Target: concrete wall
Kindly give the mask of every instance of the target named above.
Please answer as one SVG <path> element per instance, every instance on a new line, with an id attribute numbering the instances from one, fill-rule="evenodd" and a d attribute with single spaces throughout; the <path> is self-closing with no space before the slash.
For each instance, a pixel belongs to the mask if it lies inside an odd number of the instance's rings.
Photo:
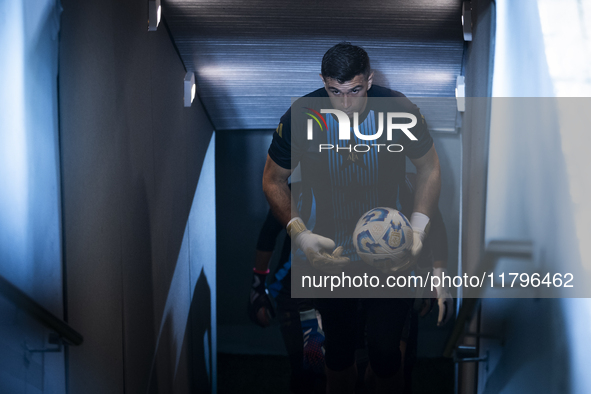
<path id="1" fill-rule="evenodd" d="M 548 59 L 536 0 L 514 2 L 502 0 L 497 2 L 496 36 L 493 83 L 494 102 L 491 113 L 490 141 L 485 240 L 506 239 L 529 240 L 533 242 L 533 260 L 519 264 L 512 260 L 504 261 L 520 272 L 566 272 L 579 267 L 578 240 L 568 235 L 575 227 L 571 196 L 568 191 L 568 177 L 561 144 L 559 113 L 553 101 L 539 98 L 553 96 L 553 83 L 548 70 Z M 567 334 L 569 327 L 576 327 L 579 321 L 564 311 L 570 300 L 552 299 L 484 299 L 481 312 L 483 333 L 499 339 L 485 339 L 480 340 L 480 356 L 489 355 L 489 362 L 479 369 L 478 393 L 521 392 L 585 392 L 573 390 L 570 380 L 574 370 L 569 353 L 582 346 Z M 549 232 L 543 227 L 551 222 L 555 231 Z"/>
<path id="2" fill-rule="evenodd" d="M 59 318 L 63 318 L 63 307 L 60 214 L 60 188 L 57 105 L 58 97 L 57 85 L 58 65 L 59 2 L 52 0 L 38 0 L 28 1 L 13 0 L 0 2 L 0 151 L 0 275 Z M 25 311 L 20 309 L 0 295 L 0 393 L 53 393 L 64 392 L 66 379 L 63 353 L 29 353 L 25 348 L 41 349 L 46 348 L 49 331 L 38 323 Z"/>
<path id="3" fill-rule="evenodd" d="M 197 386 L 206 393 L 215 383 L 215 260 L 215 235 L 214 199 L 213 165 L 203 164 L 209 148 L 208 163 L 213 163 L 213 129 L 197 97 L 191 108 L 183 108 L 183 81 L 185 70 L 164 24 L 155 32 L 147 32 L 148 2 L 100 0 L 83 1 L 65 0 L 63 6 L 60 58 L 60 103 L 63 204 L 64 255 L 66 267 L 68 321 L 85 336 L 85 344 L 69 351 L 69 391 L 73 393 L 179 393 L 195 391 Z M 191 238 L 198 226 L 213 229 L 205 246 Z M 202 230 L 195 237 L 204 237 Z"/>

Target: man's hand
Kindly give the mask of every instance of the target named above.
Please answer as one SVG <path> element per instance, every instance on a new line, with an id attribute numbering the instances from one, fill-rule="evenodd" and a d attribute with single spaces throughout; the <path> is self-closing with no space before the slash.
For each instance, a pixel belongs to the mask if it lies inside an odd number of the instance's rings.
<path id="1" fill-rule="evenodd" d="M 425 215 L 419 212 L 413 212 L 410 219 L 410 223 L 413 230 L 413 243 L 411 251 L 412 258 L 416 261 L 421 253 L 423 246 L 423 242 L 427 234 L 429 229 L 430 219 Z"/>
<path id="2" fill-rule="evenodd" d="M 324 374 L 325 370 L 324 345 L 325 336 L 320 326 L 316 310 L 311 308 L 310 310 L 300 311 L 300 320 L 303 333 L 304 346 L 303 347 L 303 362 L 304 370 L 310 370 L 314 373 L 319 375 Z"/>
<path id="3" fill-rule="evenodd" d="M 253 280 L 249 298 L 248 311 L 249 318 L 256 324 L 262 327 L 266 327 L 270 325 L 271 321 L 275 316 L 275 312 L 265 285 L 267 272 L 266 273 L 258 272 L 255 270 L 253 274 Z"/>
<path id="4" fill-rule="evenodd" d="M 454 312 L 453 307 L 454 306 L 453 299 L 449 291 L 443 285 L 443 276 L 446 272 L 445 268 L 433 268 L 433 276 L 436 276 L 440 278 L 440 285 L 436 287 L 437 296 L 437 300 L 439 311 L 437 326 L 441 326 L 447 323 L 451 318 Z"/>
<path id="5" fill-rule="evenodd" d="M 342 268 L 351 262 L 349 258 L 341 256 L 343 248 L 339 247 L 335 249 L 335 244 L 333 240 L 313 233 L 305 228 L 303 221 L 299 218 L 294 218 L 288 223 L 287 230 L 295 246 L 303 251 L 307 258 L 314 268 L 318 269 L 324 272 L 333 274 L 341 272 Z"/>

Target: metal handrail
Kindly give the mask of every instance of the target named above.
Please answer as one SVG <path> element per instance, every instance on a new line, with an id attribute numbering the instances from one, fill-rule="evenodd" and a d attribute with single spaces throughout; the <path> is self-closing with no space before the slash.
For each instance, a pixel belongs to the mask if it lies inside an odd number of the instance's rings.
<path id="1" fill-rule="evenodd" d="M 466 323 L 470 321 L 481 299 L 475 298 L 469 298 L 464 300 L 461 307 L 457 317 L 453 328 L 451 333 L 448 338 L 443 354 L 444 357 L 452 358 L 458 341 L 461 337 L 465 329 Z"/>
<path id="2" fill-rule="evenodd" d="M 83 343 L 83 336 L 65 322 L 57 317 L 38 303 L 25 293 L 2 276 L 0 274 L 0 293 L 19 308 L 25 311 L 43 325 L 56 332 L 65 343 L 69 345 L 79 345 Z"/>
<path id="3" fill-rule="evenodd" d="M 479 271 L 488 272 L 493 270 L 499 258 L 505 257 L 524 258 L 531 258 L 533 254 L 533 243 L 529 241 L 497 240 L 492 240 L 487 246 L 483 257 L 480 264 Z M 480 302 L 480 298 L 468 298 L 463 300 L 462 304 L 451 333 L 447 340 L 443 355 L 446 357 L 452 357 L 458 341 L 464 332 L 466 324 L 470 321 Z"/>

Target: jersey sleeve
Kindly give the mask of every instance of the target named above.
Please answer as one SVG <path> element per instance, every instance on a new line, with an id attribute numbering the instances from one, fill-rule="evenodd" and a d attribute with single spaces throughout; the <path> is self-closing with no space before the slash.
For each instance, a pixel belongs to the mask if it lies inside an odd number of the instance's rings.
<path id="1" fill-rule="evenodd" d="M 267 216 L 263 225 L 260 231 L 259 236 L 256 247 L 257 250 L 262 251 L 272 252 L 275 247 L 276 239 L 279 234 L 283 229 L 283 227 L 280 223 L 274 216 L 269 209 Z"/>
<path id="2" fill-rule="evenodd" d="M 278 165 L 285 169 L 291 169 L 291 153 L 292 148 L 291 137 L 291 107 L 281 118 L 279 125 L 273 134 L 273 139 L 268 151 L 269 157 Z"/>
<path id="3" fill-rule="evenodd" d="M 305 112 L 300 109 L 292 110 L 300 107 L 295 103 L 282 117 L 279 125 L 273 135 L 273 139 L 270 147 L 268 153 L 271 159 L 280 166 L 286 169 L 295 169 L 299 163 L 304 153 L 308 147 L 306 139 L 306 129 L 304 116 Z M 296 100 L 296 103 L 302 103 Z"/>
<path id="4" fill-rule="evenodd" d="M 417 123 L 413 128 L 409 130 L 418 140 L 411 140 L 405 136 L 402 138 L 403 151 L 405 155 L 412 159 L 420 158 L 427 153 L 433 144 L 433 140 L 429 132 L 427 123 L 418 106 L 416 105 L 402 93 L 397 91 L 392 90 L 378 86 L 375 86 L 370 89 L 371 97 L 390 97 L 395 99 L 396 107 L 396 112 L 404 112 L 413 114 L 417 118 Z M 389 110 L 384 111 L 388 112 Z"/>

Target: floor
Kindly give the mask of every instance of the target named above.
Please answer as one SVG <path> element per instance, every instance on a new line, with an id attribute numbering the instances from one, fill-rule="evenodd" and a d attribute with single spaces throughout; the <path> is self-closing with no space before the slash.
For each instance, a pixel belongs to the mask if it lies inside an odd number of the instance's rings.
<path id="1" fill-rule="evenodd" d="M 290 372 L 288 358 L 283 356 L 218 354 L 218 394 L 286 394 L 290 392 L 288 388 Z M 417 394 L 428 393 L 454 394 L 454 365 L 451 359 L 441 358 L 418 358 L 414 368 L 412 382 L 413 388 L 412 392 Z M 359 388 L 358 393 L 364 393 L 363 389 Z"/>

